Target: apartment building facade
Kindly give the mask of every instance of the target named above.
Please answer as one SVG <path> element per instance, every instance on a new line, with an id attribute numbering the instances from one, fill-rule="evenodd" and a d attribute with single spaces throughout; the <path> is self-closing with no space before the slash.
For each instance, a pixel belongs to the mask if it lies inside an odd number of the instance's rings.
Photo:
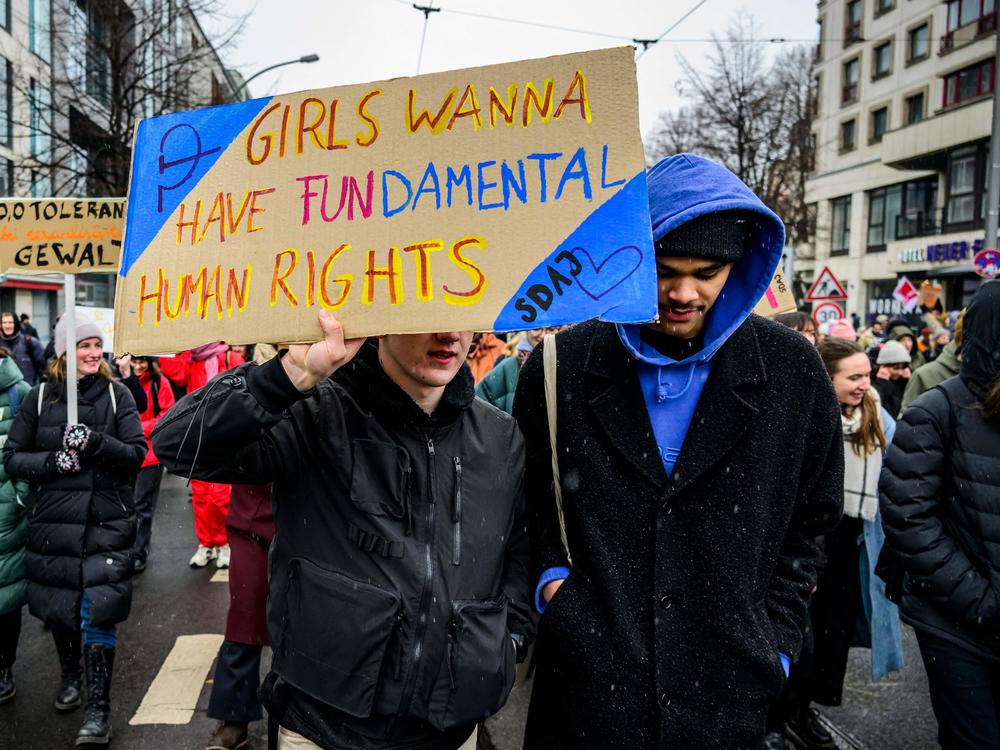
<path id="1" fill-rule="evenodd" d="M 132 120 L 175 110 L 222 103 L 245 97 L 240 76 L 226 68 L 185 0 L 0 0 L 0 197 L 103 196 L 109 193 L 104 174 L 110 118 L 124 116 Z M 2 273 L 0 268 L 0 310 L 28 314 L 44 340 L 63 307 L 61 277 Z M 77 304 L 95 307 L 113 307 L 114 275 L 83 274 L 77 279 Z M 119 96 L 130 98 L 126 106 L 112 104 L 116 83 Z"/>
<path id="2" fill-rule="evenodd" d="M 821 0 L 818 5 L 820 36 L 814 70 L 816 166 L 807 188 L 807 200 L 817 206 L 815 258 L 797 262 L 797 273 L 812 279 L 827 265 L 850 294 L 845 309 L 866 318 L 900 311 L 891 294 L 902 275 L 918 285 L 925 279 L 941 285 L 946 309 L 963 307 L 980 281 L 973 271 L 972 257 L 984 244 L 987 172 L 996 46 L 996 0 Z"/>

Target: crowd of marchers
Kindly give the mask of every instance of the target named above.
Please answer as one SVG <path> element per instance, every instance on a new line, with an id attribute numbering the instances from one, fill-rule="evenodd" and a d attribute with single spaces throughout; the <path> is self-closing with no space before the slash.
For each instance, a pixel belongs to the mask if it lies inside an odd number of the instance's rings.
<path id="1" fill-rule="evenodd" d="M 819 707 L 841 705 L 850 648 L 870 648 L 872 681 L 902 668 L 902 622 L 916 631 L 942 748 L 1000 748 L 1000 281 L 983 282 L 964 310 L 947 313 L 931 299 L 911 314 L 817 325 L 803 312 L 766 319 L 752 314 L 783 254 L 784 224 L 732 172 L 704 158 L 683 154 L 659 161 L 647 174 L 657 278 L 658 320 L 643 326 L 596 321 L 507 335 L 455 331 L 348 340 L 333 314 L 320 312 L 321 342 L 299 345 L 207 346 L 173 357 L 104 357 L 101 330 L 83 313 L 72 332 L 57 324 L 51 359 L 15 316 L 4 313 L 0 357 L 0 433 L 4 442 L 0 494 L 0 704 L 15 699 L 14 660 L 24 604 L 51 632 L 62 675 L 53 697 L 56 711 L 85 710 L 77 745 L 111 742 L 110 699 L 117 631 L 129 614 L 132 577 L 147 566 L 172 564 L 150 552 L 156 496 L 165 470 L 191 480 L 198 547 L 189 565 L 229 567 L 230 606 L 207 713 L 215 722 L 205 750 L 247 748 L 250 723 L 266 718 L 271 748 L 456 750 L 471 744 L 478 725 L 503 707 L 518 679 L 531 692 L 523 745 L 529 750 L 837 747 Z M 79 420 L 66 424 L 67 356 L 76 358 Z M 262 649 L 270 645 L 273 660 L 261 676 Z"/>

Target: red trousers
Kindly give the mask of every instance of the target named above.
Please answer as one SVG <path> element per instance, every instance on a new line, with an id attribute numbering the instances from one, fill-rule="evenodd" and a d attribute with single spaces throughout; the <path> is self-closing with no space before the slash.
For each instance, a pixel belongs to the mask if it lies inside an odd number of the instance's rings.
<path id="1" fill-rule="evenodd" d="M 192 480 L 192 502 L 194 510 L 194 518 L 195 532 L 200 545 L 207 547 L 219 547 L 228 543 L 225 521 L 230 499 L 230 485 Z"/>

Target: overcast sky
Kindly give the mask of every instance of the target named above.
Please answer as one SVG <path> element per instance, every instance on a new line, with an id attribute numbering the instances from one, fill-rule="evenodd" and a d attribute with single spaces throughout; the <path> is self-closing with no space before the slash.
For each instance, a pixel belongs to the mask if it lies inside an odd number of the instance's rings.
<path id="1" fill-rule="evenodd" d="M 249 86 L 254 96 L 415 75 L 425 17 L 408 2 L 393 0 L 223 0 L 228 14 L 237 16 L 251 11 L 240 39 L 224 53 L 225 62 L 248 76 L 268 65 L 310 53 L 319 54 L 320 62 L 290 66 L 260 76 Z M 444 10 L 430 15 L 420 69 L 422 73 L 505 62 L 625 44 L 631 38 L 656 38 L 699 2 L 692 0 L 437 0 L 431 4 Z M 816 4 L 811 0 L 707 0 L 660 43 L 650 48 L 637 62 L 641 131 L 646 134 L 660 112 L 677 108 L 678 52 L 695 61 L 703 60 L 710 46 L 706 41 L 713 33 L 722 35 L 733 14 L 742 7 L 757 19 L 761 38 L 816 39 Z M 481 14 L 621 36 L 622 40 L 594 35 L 489 20 L 447 11 Z M 206 18 L 208 29 L 216 24 Z"/>

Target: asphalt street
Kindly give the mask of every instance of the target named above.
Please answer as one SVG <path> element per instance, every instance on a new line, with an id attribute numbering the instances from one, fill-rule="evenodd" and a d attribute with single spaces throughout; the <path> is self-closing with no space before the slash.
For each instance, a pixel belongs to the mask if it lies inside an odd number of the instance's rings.
<path id="1" fill-rule="evenodd" d="M 202 749 L 215 724 L 205 716 L 211 687 L 215 644 L 221 640 L 228 601 L 228 586 L 213 566 L 197 571 L 187 566 L 196 545 L 189 494 L 181 479 L 167 476 L 164 481 L 153 532 L 153 549 L 147 570 L 136 578 L 131 618 L 120 629 L 112 693 L 114 738 L 112 746 L 124 750 Z M 905 670 L 874 686 L 869 679 L 868 651 L 852 651 L 843 707 L 822 710 L 835 729 L 841 747 L 874 750 L 936 750 L 935 727 L 918 650 L 911 632 L 904 629 Z M 49 750 L 71 747 L 83 713 L 57 714 L 51 705 L 58 681 L 58 665 L 49 633 L 26 612 L 15 671 L 18 693 L 14 701 L 0 708 L 0 749 Z M 480 747 L 489 750 L 519 750 L 529 695 L 525 689 L 516 688 L 507 707 L 487 724 L 487 737 L 481 737 Z M 266 749 L 264 725 L 253 725 L 250 748 Z M 153 721 L 134 726 L 130 721 Z"/>

